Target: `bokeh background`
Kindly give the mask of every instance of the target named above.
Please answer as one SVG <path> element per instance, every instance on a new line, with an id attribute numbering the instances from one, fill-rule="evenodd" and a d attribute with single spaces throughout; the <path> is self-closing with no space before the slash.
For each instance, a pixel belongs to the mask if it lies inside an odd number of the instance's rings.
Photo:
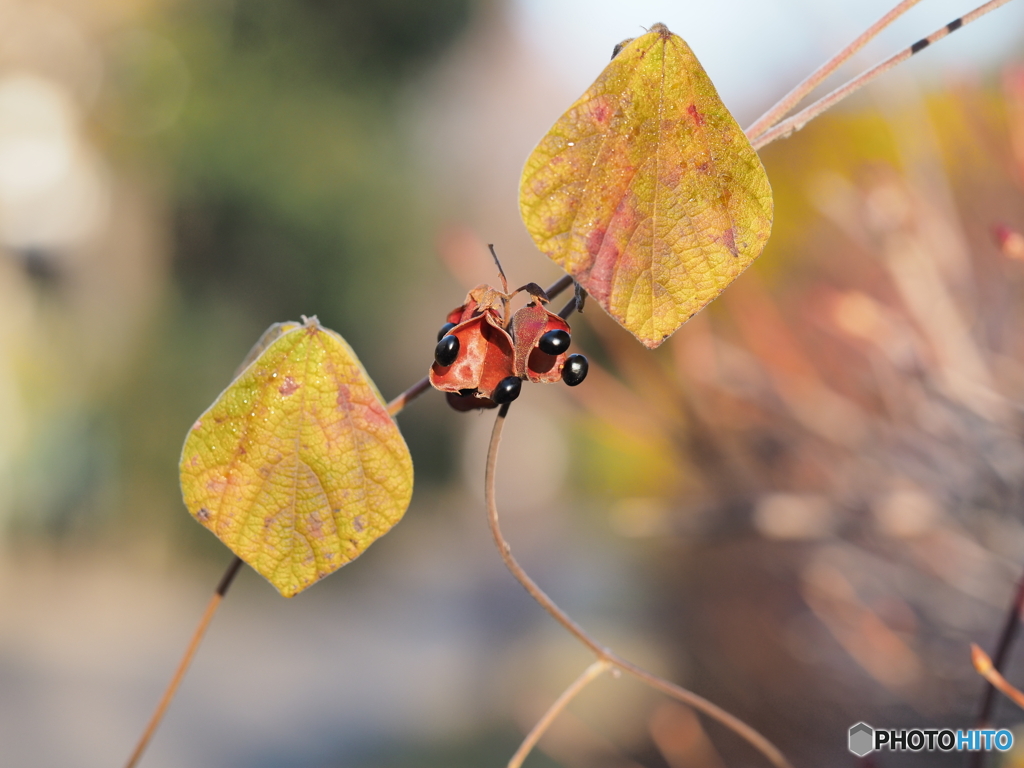
<path id="1" fill-rule="evenodd" d="M 535 141 L 601 69 L 615 43 L 660 20 L 689 41 L 743 125 L 885 11 L 888 2 L 756 1 L 380 0 L 0 0 L 0 766 L 113 766 L 127 758 L 230 555 L 185 513 L 176 484 L 182 437 L 267 324 L 312 313 L 350 340 L 387 398 L 424 375 L 442 318 L 475 283 L 496 279 L 484 243 L 495 242 L 512 284 L 553 282 L 559 271 L 534 249 L 518 220 L 516 192 L 521 165 Z M 593 362 L 583 387 L 527 387 L 508 422 L 498 485 L 507 535 L 528 571 L 596 636 L 628 657 L 697 691 L 758 727 L 800 766 L 853 766 L 845 730 L 859 719 L 883 727 L 967 727 L 982 688 L 969 663 L 969 642 L 991 649 L 1024 562 L 1024 259 L 994 228 L 1024 229 L 1024 6 L 1013 3 L 921 55 L 797 135 L 762 152 L 776 195 L 776 228 L 764 256 L 712 306 L 651 354 L 593 307 L 575 324 L 574 342 Z M 143 764 L 152 768 L 383 768 L 503 765 L 531 723 L 590 660 L 505 573 L 487 535 L 482 503 L 483 454 L 491 417 L 452 412 L 431 392 L 399 416 L 416 464 L 416 496 L 404 522 L 351 566 L 289 601 L 248 570 L 239 576 Z M 603 679 L 588 689 L 546 737 L 530 766 L 690 768 L 764 764 L 734 736 L 626 680 Z M 918 6 L 843 71 L 850 75 L 970 9 L 946 0 Z M 960 765 L 961 757 L 885 755 L 875 765 Z M 1021 648 L 1010 658 L 1009 679 L 1024 683 Z M 1004 702 L 998 721 L 1014 727 L 1024 716 Z M 1001 765 L 1024 765 L 1024 750 L 1003 755 Z"/>

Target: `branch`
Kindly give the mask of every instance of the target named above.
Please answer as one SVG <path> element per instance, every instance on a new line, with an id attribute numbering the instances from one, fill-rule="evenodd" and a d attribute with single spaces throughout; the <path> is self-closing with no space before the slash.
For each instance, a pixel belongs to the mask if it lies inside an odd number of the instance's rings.
<path id="1" fill-rule="evenodd" d="M 396 397 L 387 404 L 387 410 L 389 415 L 393 417 L 403 410 L 407 403 L 414 399 L 430 388 L 429 378 L 426 376 L 420 380 Z"/>
<path id="2" fill-rule="evenodd" d="M 976 728 L 983 729 L 988 726 L 995 703 L 995 692 L 997 688 L 1013 700 L 1013 697 L 997 684 L 997 678 L 1007 685 L 1001 674 L 1010 650 L 1018 632 L 1024 605 L 1024 575 L 1022 575 L 1006 616 L 994 655 L 994 659 L 990 659 L 981 649 L 972 644 L 972 660 L 976 669 L 988 681 L 983 691 L 979 713 L 976 723 Z M 984 752 L 972 752 L 969 762 L 971 768 L 980 768 L 984 763 Z M 985 671 L 991 669 L 991 675 Z"/>
<path id="3" fill-rule="evenodd" d="M 577 695 L 591 682 L 612 666 L 606 659 L 600 659 L 589 666 L 560 696 L 531 730 L 509 762 L 507 768 L 519 768 L 530 752 L 557 717 L 571 701 Z"/>
<path id="4" fill-rule="evenodd" d="M 903 0 L 845 48 L 811 74 L 752 124 L 745 132 L 749 139 L 754 139 L 772 127 L 844 63 L 863 48 L 871 40 L 900 16 L 922 0 Z"/>
<path id="5" fill-rule="evenodd" d="M 502 430 L 510 404 L 505 404 L 499 410 L 492 433 L 487 455 L 485 475 L 485 494 L 489 526 L 500 555 L 507 568 L 533 598 L 564 628 L 591 651 L 598 659 L 633 676 L 649 686 L 703 713 L 733 731 L 765 756 L 776 768 L 791 768 L 790 764 L 775 746 L 753 728 L 706 699 L 693 692 L 662 679 L 618 656 L 592 638 L 562 610 L 552 600 L 526 573 L 512 555 L 510 546 L 501 533 L 496 502 L 495 481 L 497 459 Z"/>
<path id="6" fill-rule="evenodd" d="M 988 682 L 992 689 L 997 689 L 1005 695 L 1019 707 L 1024 709 L 1024 693 L 1008 683 L 1002 675 L 996 668 L 991 660 L 980 647 L 972 642 L 971 647 L 972 663 L 978 673 Z"/>
<path id="7" fill-rule="evenodd" d="M 242 560 L 235 556 L 228 566 L 204 612 L 180 663 L 158 704 L 137 745 L 126 764 L 126 768 L 134 768 L 137 764 L 152 738 L 186 673 L 213 618 L 223 598 L 242 565 Z"/>
<path id="8" fill-rule="evenodd" d="M 792 117 L 759 134 L 752 139 L 752 144 L 755 149 L 759 149 L 777 139 L 782 138 L 800 129 L 813 119 L 876 78 L 930 45 L 1003 5 L 1010 0 L 990 0 L 971 12 L 951 22 L 930 35 L 908 47 L 815 102 Z"/>

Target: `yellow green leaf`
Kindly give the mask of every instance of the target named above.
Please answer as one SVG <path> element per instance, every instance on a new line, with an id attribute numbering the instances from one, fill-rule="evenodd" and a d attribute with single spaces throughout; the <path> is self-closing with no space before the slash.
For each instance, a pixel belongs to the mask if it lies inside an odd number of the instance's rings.
<path id="1" fill-rule="evenodd" d="M 554 125 L 527 160 L 520 187 L 521 218 L 539 248 L 575 278 L 611 316 L 650 348 L 656 347 L 698 311 L 711 301 L 759 255 L 771 231 L 772 193 L 761 162 L 686 42 L 658 23 L 650 32 L 625 44 L 593 84 Z"/>
<path id="2" fill-rule="evenodd" d="M 185 441 L 179 469 L 184 500 L 190 513 L 241 558 L 289 598 L 351 561 L 401 519 L 411 499 L 413 472 L 409 451 L 378 390 L 347 343 L 335 332 L 320 326 L 315 317 L 298 324 L 273 325 L 261 341 L 272 340 L 193 425 Z"/>

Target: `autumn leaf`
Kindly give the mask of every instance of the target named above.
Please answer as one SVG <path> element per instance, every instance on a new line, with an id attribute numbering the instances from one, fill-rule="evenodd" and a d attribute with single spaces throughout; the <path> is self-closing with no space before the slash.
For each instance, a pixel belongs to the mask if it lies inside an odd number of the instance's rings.
<path id="1" fill-rule="evenodd" d="M 625 44 L 595 82 L 555 124 L 527 160 L 520 187 L 521 215 L 538 248 L 572 275 L 609 314 L 648 347 L 655 348 L 698 311 L 711 301 L 759 255 L 771 231 L 772 193 L 761 162 L 686 42 L 658 23 L 650 32 Z"/>
<path id="2" fill-rule="evenodd" d="M 273 339 L 255 358 L 193 425 L 184 444 L 179 473 L 185 502 L 190 514 L 285 595 L 291 597 L 354 559 L 402 518 L 412 496 L 413 472 L 409 451 L 379 392 L 345 340 L 311 318 L 299 324 L 279 324 L 264 336 Z"/>

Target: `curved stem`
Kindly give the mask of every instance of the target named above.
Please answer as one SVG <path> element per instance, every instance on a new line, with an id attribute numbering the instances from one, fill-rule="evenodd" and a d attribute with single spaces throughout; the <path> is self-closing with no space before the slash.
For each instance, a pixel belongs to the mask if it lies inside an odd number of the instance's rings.
<path id="1" fill-rule="evenodd" d="M 612 666 L 606 659 L 601 659 L 591 664 L 556 700 L 531 730 L 509 762 L 507 768 L 519 768 L 530 752 L 557 717 L 571 701 L 577 695 L 591 682 Z"/>
<path id="2" fill-rule="evenodd" d="M 749 138 L 753 139 L 766 131 L 778 122 L 819 85 L 839 68 L 844 63 L 863 48 L 871 40 L 900 16 L 922 0 L 903 0 L 851 43 L 820 67 L 794 88 L 744 131 Z"/>
<path id="3" fill-rule="evenodd" d="M 125 768 L 134 768 L 137 764 L 154 734 L 184 677 L 215 614 L 223 598 L 242 565 L 242 560 L 235 556 L 228 566 L 202 616 L 183 657 L 127 763 Z"/>
<path id="4" fill-rule="evenodd" d="M 620 657 L 593 639 L 555 603 L 526 573 L 512 555 L 510 546 L 504 538 L 500 528 L 496 502 L 495 481 L 498 452 L 502 431 L 510 404 L 504 404 L 499 411 L 493 428 L 488 450 L 485 473 L 485 494 L 489 526 L 500 555 L 507 568 L 526 590 L 561 626 L 595 654 L 598 659 L 629 674 L 651 687 L 703 713 L 733 731 L 759 751 L 777 768 L 791 768 L 790 763 L 772 743 L 750 726 L 706 699 L 682 687 L 664 680 Z"/>
<path id="5" fill-rule="evenodd" d="M 865 85 L 925 48 L 964 26 L 1007 3 L 1010 0 L 990 0 L 967 14 L 951 22 L 930 35 L 920 40 L 850 81 L 812 104 L 792 117 L 753 137 L 752 144 L 755 149 L 759 149 L 777 139 L 782 138 L 800 129 L 813 119 Z"/>

